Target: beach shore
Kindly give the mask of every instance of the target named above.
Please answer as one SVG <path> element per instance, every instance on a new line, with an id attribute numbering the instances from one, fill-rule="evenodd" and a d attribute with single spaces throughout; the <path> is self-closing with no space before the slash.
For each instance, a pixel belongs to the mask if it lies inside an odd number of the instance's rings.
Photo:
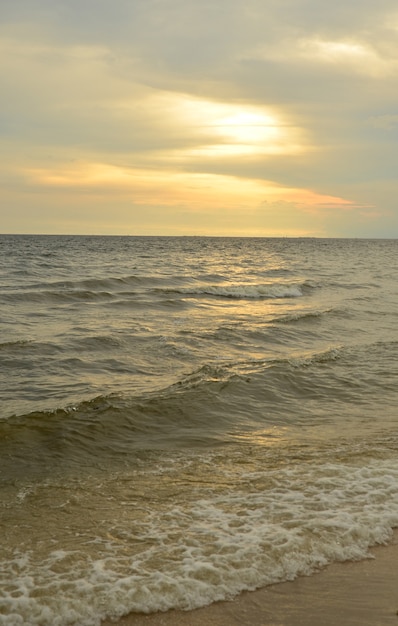
<path id="1" fill-rule="evenodd" d="M 203 608 L 192 611 L 179 611 L 175 610 L 147 615 L 141 614 L 131 614 L 116 621 L 104 621 L 102 626 L 159 626 L 317 626 L 383 626 L 398 625 L 398 531 L 395 531 L 391 544 L 374 548 L 370 551 L 374 558 L 356 562 L 336 563 L 309 577 L 301 577 L 291 582 L 286 582 L 274 585 L 252 592 L 245 592 L 230 602 L 219 602 Z"/>

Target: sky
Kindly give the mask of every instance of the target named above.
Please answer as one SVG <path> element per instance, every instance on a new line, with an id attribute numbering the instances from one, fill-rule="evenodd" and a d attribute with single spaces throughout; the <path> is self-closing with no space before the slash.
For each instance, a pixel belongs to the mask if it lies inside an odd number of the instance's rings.
<path id="1" fill-rule="evenodd" d="M 183 0 L 0 0 L 0 233 L 259 236 L 398 237 L 398 5 L 394 0 Z"/>

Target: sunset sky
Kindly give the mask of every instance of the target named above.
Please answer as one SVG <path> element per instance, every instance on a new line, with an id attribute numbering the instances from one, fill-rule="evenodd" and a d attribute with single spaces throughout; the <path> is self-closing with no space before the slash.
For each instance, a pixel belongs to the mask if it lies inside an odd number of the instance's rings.
<path id="1" fill-rule="evenodd" d="M 396 0 L 143 0 L 0 0 L 0 170 L 1 198 L 0 229 L 1 233 L 65 233 L 78 234 L 398 237 L 398 5 Z"/>

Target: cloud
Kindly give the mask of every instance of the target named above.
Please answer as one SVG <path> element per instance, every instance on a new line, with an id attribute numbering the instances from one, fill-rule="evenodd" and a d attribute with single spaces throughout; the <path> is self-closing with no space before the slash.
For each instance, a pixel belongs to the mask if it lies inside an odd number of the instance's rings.
<path id="1" fill-rule="evenodd" d="M 380 115 L 370 118 L 370 123 L 376 128 L 384 130 L 392 130 L 398 127 L 398 114 L 386 114 L 384 115 Z"/>
<path id="2" fill-rule="evenodd" d="M 104 228 L 121 231 L 130 223 L 126 216 L 134 213 L 144 229 L 162 228 L 164 232 L 209 228 L 249 232 L 280 232 L 371 235 L 378 219 L 396 226 L 395 213 L 397 143 L 396 139 L 398 51 L 396 45 L 398 12 L 392 0 L 320 3 L 314 0 L 224 0 L 196 2 L 192 0 L 21 0 L 3 0 L 0 7 L 0 78 L 3 86 L 0 107 L 0 161 L 7 202 L 23 215 L 23 206 L 34 205 L 38 224 L 44 224 L 47 214 L 36 200 L 60 206 L 57 223 L 80 229 L 94 223 L 94 200 L 102 208 Z M 144 221 L 141 206 L 150 207 L 151 223 Z M 10 213 L 7 229 L 14 230 Z"/>

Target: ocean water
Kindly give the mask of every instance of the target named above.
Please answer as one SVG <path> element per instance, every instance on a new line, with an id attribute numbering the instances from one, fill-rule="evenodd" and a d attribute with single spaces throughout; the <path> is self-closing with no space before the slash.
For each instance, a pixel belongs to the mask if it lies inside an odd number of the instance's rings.
<path id="1" fill-rule="evenodd" d="M 98 626 L 103 618 L 176 607 L 190 609 L 248 590 L 311 573 L 333 561 L 367 558 L 369 546 L 388 542 L 398 522 L 398 241 L 380 240 L 34 236 L 0 236 L 0 624 L 8 626 Z"/>

